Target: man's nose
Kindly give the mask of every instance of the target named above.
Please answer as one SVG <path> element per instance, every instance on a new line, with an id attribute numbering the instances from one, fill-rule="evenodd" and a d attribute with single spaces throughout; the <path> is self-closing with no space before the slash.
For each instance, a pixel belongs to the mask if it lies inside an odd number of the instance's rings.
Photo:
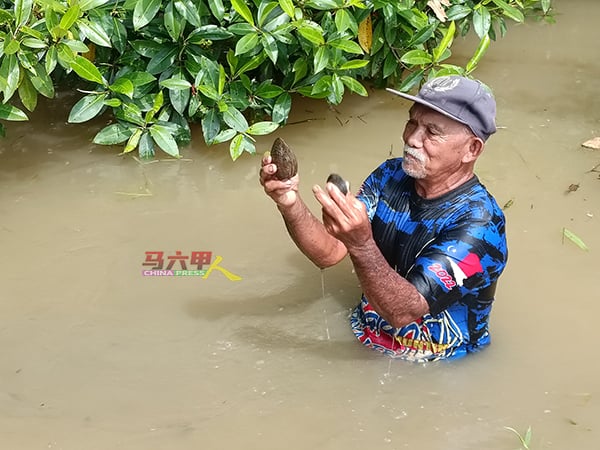
<path id="1" fill-rule="evenodd" d="M 423 133 L 420 127 L 415 127 L 412 129 L 405 129 L 404 138 L 405 143 L 411 147 L 418 148 L 422 147 L 423 137 Z"/>

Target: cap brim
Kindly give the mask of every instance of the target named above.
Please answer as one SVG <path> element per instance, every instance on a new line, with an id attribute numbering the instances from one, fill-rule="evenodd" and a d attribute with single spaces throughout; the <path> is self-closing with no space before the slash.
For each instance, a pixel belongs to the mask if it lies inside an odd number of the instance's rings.
<path id="1" fill-rule="evenodd" d="M 456 121 L 469 127 L 469 124 L 453 115 L 434 105 L 419 97 L 407 94 L 390 88 L 386 88 L 386 90 L 394 94 L 423 105 L 444 115 Z"/>

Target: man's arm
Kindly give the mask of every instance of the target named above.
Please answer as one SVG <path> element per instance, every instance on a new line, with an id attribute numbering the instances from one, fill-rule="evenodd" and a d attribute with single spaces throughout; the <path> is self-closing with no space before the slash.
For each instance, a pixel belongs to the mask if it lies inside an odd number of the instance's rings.
<path id="1" fill-rule="evenodd" d="M 399 328 L 418 319 L 429 312 L 429 306 L 426 300 L 409 281 L 399 275 L 387 262 L 373 239 L 371 226 L 366 213 L 364 204 L 350 194 L 343 196 L 336 187 L 328 184 L 325 191 L 317 186 L 313 188 L 314 194 L 323 207 L 323 217 L 324 227 L 327 232 L 341 241 L 348 250 L 365 296 L 373 307 L 390 325 Z"/>
<path id="2" fill-rule="evenodd" d="M 323 268 L 337 264 L 348 253 L 343 243 L 328 233 L 323 225 L 310 211 L 298 192 L 299 178 L 298 174 L 288 180 L 280 181 L 274 175 L 277 169 L 275 165 L 271 163 L 271 156 L 263 157 L 260 175 L 260 182 L 266 192 L 275 202 L 284 220 L 287 229 L 291 237 L 299 249 L 318 267 Z"/>

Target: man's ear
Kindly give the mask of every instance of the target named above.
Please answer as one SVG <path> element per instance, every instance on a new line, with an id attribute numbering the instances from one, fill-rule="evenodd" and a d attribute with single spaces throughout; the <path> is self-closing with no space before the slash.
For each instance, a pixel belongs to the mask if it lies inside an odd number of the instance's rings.
<path id="1" fill-rule="evenodd" d="M 468 150 L 463 157 L 463 162 L 466 163 L 474 162 L 481 154 L 484 148 L 484 144 L 483 140 L 476 136 L 472 136 L 469 140 L 468 146 Z"/>

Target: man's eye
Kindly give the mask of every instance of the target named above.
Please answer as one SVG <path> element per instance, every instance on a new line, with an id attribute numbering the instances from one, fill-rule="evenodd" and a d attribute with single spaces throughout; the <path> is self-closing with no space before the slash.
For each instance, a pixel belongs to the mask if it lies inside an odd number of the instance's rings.
<path id="1" fill-rule="evenodd" d="M 436 129 L 431 127 L 428 127 L 427 130 L 428 134 L 433 135 L 438 135 L 440 134 L 439 130 Z"/>

